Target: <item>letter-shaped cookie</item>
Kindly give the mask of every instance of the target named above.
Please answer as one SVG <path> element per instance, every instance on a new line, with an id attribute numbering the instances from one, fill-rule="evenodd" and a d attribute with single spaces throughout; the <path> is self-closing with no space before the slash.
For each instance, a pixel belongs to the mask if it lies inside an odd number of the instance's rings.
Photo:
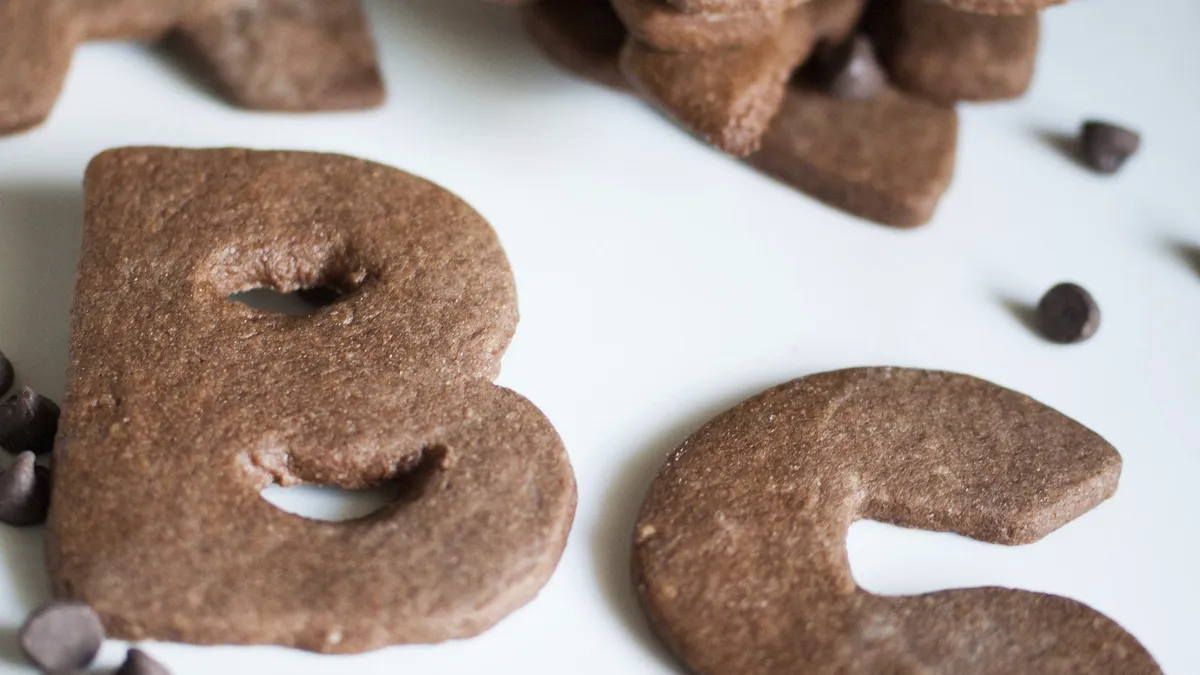
<path id="1" fill-rule="evenodd" d="M 960 100 L 983 101 L 1013 98 L 1024 94 L 1032 79 L 1038 51 L 1040 16 L 1037 12 L 1015 16 L 990 16 L 959 11 L 928 0 L 897 0 L 880 7 L 873 30 L 880 53 L 896 86 L 910 93 L 936 101 L 950 103 Z"/>
<path id="2" fill-rule="evenodd" d="M 930 220 L 953 175 L 957 143 L 958 118 L 954 108 L 911 96 L 890 87 L 870 100 L 853 101 L 836 99 L 802 83 L 793 83 L 788 89 L 780 110 L 761 140 L 761 149 L 746 160 L 755 168 L 827 204 L 866 219 L 898 227 L 915 227 Z"/>
<path id="3" fill-rule="evenodd" d="M 810 0 L 807 6 L 812 15 L 814 33 L 820 43 L 835 45 L 840 44 L 852 36 L 862 19 L 866 5 L 866 0 Z"/>
<path id="4" fill-rule="evenodd" d="M 757 150 L 764 134 L 783 103 L 789 78 L 811 51 L 816 41 L 812 15 L 807 6 L 790 11 L 783 27 L 772 37 L 751 45 L 704 52 L 671 53 L 657 51 L 635 40 L 629 40 L 621 56 L 622 70 L 636 91 L 683 126 L 707 142 L 730 154 L 743 157 Z"/>
<path id="5" fill-rule="evenodd" d="M 695 52 L 755 44 L 770 39 L 784 24 L 787 7 L 781 5 L 760 11 L 707 13 L 690 14 L 684 12 L 662 0 L 611 0 L 614 8 L 624 22 L 633 38 L 651 48 L 666 51 Z"/>
<path id="6" fill-rule="evenodd" d="M 372 107 L 382 103 L 383 87 L 375 58 L 373 43 L 358 0 L 257 0 L 248 3 L 217 0 L 0 0 L 0 135 L 38 125 L 49 115 L 66 75 L 74 48 L 83 41 L 103 39 L 156 40 L 169 37 L 194 52 L 233 102 L 249 108 L 296 111 L 347 109 Z"/>
<path id="7" fill-rule="evenodd" d="M 1162 672 L 1142 646 L 1114 622 L 1082 604 L 1057 596 L 997 588 L 952 590 L 907 597 L 881 597 L 860 590 L 851 575 L 844 542 L 849 526 L 857 519 L 868 518 L 916 528 L 955 532 L 988 542 L 1019 544 L 1036 541 L 1100 503 L 1115 491 L 1122 459 L 1108 443 L 1082 425 L 1023 395 L 968 376 L 907 369 L 867 368 L 826 373 L 792 381 L 757 396 L 710 421 L 669 457 L 647 493 L 634 534 L 633 568 L 640 599 L 656 633 L 693 672 L 711 675 L 1155 675 Z"/>
<path id="8" fill-rule="evenodd" d="M 55 491 L 47 538 L 47 560 L 55 594 L 91 604 L 115 637 L 210 643 L 270 643 L 326 652 L 355 652 L 401 643 L 433 642 L 478 634 L 533 598 L 557 565 L 574 514 L 575 482 L 560 439 L 548 420 L 520 395 L 491 384 L 517 321 L 514 280 L 494 232 L 470 206 L 438 186 L 389 167 L 347 157 L 306 153 L 130 148 L 102 153 L 87 168 L 84 240 L 72 317 L 67 399 L 55 453 Z M 314 521 L 278 510 L 259 495 L 270 484 L 314 483 L 359 488 L 394 479 L 402 482 L 399 500 L 369 516 L 340 524 Z M 324 284 L 341 288 L 347 296 L 307 318 L 260 312 L 226 297 L 259 286 L 286 292 Z"/>

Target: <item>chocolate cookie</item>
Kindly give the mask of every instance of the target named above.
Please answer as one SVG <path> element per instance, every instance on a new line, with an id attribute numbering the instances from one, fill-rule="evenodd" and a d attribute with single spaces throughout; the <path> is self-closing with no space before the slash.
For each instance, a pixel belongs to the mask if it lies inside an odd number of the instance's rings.
<path id="1" fill-rule="evenodd" d="M 1015 16 L 989 16 L 959 11 L 929 0 L 898 0 L 884 9 L 886 18 L 878 22 L 874 35 L 893 82 L 902 90 L 937 101 L 949 103 L 960 100 L 984 101 L 1012 98 L 1023 95 L 1032 80 L 1039 42 L 1039 15 L 1035 13 Z"/>
<path id="2" fill-rule="evenodd" d="M 907 597 L 876 596 L 856 587 L 844 549 L 847 530 L 856 519 L 873 519 L 909 527 L 953 532 L 994 543 L 1019 544 L 1037 541 L 1114 494 L 1121 467 L 1121 456 L 1101 437 L 1063 415 L 1021 394 L 964 375 L 894 368 L 865 368 L 826 373 L 792 381 L 752 398 L 706 424 L 669 457 L 647 493 L 634 533 L 633 568 L 640 600 L 658 636 L 694 672 L 709 675 L 880 675 L 887 673 L 1156 675 L 1162 672 L 1139 642 L 1109 619 L 1073 599 L 998 588 L 952 590 Z"/>
<path id="3" fill-rule="evenodd" d="M 621 91 L 629 90 L 629 86 L 619 67 L 619 55 L 627 36 L 627 31 L 608 0 L 543 0 L 521 7 L 521 13 L 524 26 L 531 39 L 548 57 L 576 75 Z"/>
<path id="4" fill-rule="evenodd" d="M 785 7 L 777 7 L 762 11 L 690 14 L 679 10 L 663 0 L 611 0 L 612 4 L 634 38 L 652 48 L 664 51 L 706 51 L 744 45 L 751 45 L 767 39 L 779 31 L 785 20 Z"/>
<path id="5" fill-rule="evenodd" d="M 957 143 L 957 116 L 954 109 L 888 89 L 871 99 L 854 101 L 835 99 L 800 83 L 790 86 L 781 111 L 763 137 L 761 149 L 748 158 L 748 162 L 759 170 L 823 202 L 863 218 L 898 227 L 911 227 L 928 222 L 952 177 Z"/>
<path id="6" fill-rule="evenodd" d="M 748 46 L 707 52 L 679 53 L 661 52 L 635 41 L 628 43 L 622 55 L 622 70 L 636 91 L 682 125 L 706 141 L 733 155 L 744 156 L 756 150 L 765 131 L 780 109 L 789 78 L 814 47 L 813 17 L 804 6 L 790 12 L 784 27 L 769 39 Z"/>
<path id="7" fill-rule="evenodd" d="M 534 597 L 553 571 L 565 543 L 575 507 L 575 483 L 561 440 L 541 412 L 518 394 L 491 384 L 518 319 L 513 278 L 495 233 L 470 206 L 436 185 L 386 166 L 342 156 L 292 152 L 128 148 L 102 153 L 85 174 L 86 224 L 71 324 L 67 401 L 54 454 L 55 480 L 46 546 L 50 578 L 56 595 L 90 604 L 114 637 L 207 643 L 276 644 L 324 652 L 356 652 L 401 643 L 434 642 L 477 635 Z M 343 523 L 316 522 L 278 510 L 259 495 L 267 485 L 310 483 L 360 488 L 398 481 L 398 501 L 368 516 Z M 260 286 L 284 292 L 325 285 L 339 289 L 341 299 L 306 317 L 265 313 L 226 297 Z"/>
<path id="8" fill-rule="evenodd" d="M 0 0 L 0 134 L 17 131 L 39 124 L 48 116 L 62 86 L 75 47 L 83 41 L 120 39 L 150 41 L 167 38 L 193 51 L 234 103 L 250 108 L 297 111 L 374 107 L 382 102 L 383 87 L 375 58 L 373 44 L 358 0 L 261 0 L 251 3 L 229 3 L 218 0 L 121 0 L 117 2 L 93 2 L 86 0 Z"/>

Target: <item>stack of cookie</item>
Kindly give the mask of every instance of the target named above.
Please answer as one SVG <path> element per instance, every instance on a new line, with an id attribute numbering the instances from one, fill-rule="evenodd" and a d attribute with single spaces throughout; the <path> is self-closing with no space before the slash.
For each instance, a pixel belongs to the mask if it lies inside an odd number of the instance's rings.
<path id="1" fill-rule="evenodd" d="M 541 0 L 523 8 L 527 30 L 544 51 L 568 69 L 609 86 L 635 92 L 701 139 L 824 202 L 865 218 L 901 228 L 927 223 L 952 176 L 957 139 L 956 101 L 998 100 L 1020 96 L 1031 82 L 1038 43 L 1039 11 L 1049 0 L 650 0 Z"/>

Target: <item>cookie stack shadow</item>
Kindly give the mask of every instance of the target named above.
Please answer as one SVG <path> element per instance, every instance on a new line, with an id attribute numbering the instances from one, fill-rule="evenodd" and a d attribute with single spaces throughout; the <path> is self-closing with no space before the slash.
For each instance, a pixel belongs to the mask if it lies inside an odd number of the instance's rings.
<path id="1" fill-rule="evenodd" d="M 1021 97 L 1031 82 L 1039 43 L 1039 13 L 1046 1 L 918 0 L 537 0 L 521 7 L 528 34 L 550 58 L 579 76 L 643 98 L 698 138 L 826 204 L 870 220 L 897 227 L 914 227 L 929 222 L 953 175 L 958 133 L 957 101 L 991 101 Z"/>

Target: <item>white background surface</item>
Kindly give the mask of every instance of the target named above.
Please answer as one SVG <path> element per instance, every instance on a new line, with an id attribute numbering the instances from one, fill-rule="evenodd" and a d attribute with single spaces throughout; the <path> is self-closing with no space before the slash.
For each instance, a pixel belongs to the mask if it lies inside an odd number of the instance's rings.
<path id="1" fill-rule="evenodd" d="M 486 216 L 500 234 L 516 274 L 523 318 L 499 379 L 542 407 L 566 440 L 579 483 L 579 511 L 558 573 L 536 601 L 478 640 L 437 646 L 401 647 L 356 657 L 323 657 L 274 648 L 147 647 L 180 675 L 236 673 L 453 675 L 471 673 L 647 675 L 676 672 L 645 630 L 626 575 L 629 533 L 641 495 L 664 455 L 708 417 L 762 388 L 796 376 L 853 365 L 908 365 L 965 371 L 1023 391 L 1069 414 L 1108 438 L 1126 458 L 1121 487 L 1114 499 L 1032 547 L 1005 548 L 867 523 L 852 529 L 850 551 L 856 579 L 873 591 L 897 594 L 991 583 L 1076 597 L 1113 617 L 1145 643 L 1170 675 L 1200 674 L 1200 504 L 1200 268 L 1189 252 L 1200 246 L 1200 40 L 1200 5 L 1193 0 L 1082 0 L 1047 13 L 1040 75 L 1026 100 L 1002 105 L 964 106 L 956 180 L 932 225 L 914 232 L 895 232 L 829 210 L 696 143 L 638 102 L 564 76 L 526 43 L 514 13 L 473 0 L 380 0 L 368 2 L 391 96 L 385 109 L 365 113 L 295 117 L 232 110 L 145 48 L 105 44 L 82 48 L 49 124 L 0 143 L 0 344 L 28 383 L 57 398 L 63 393 L 67 321 L 81 218 L 80 179 L 88 158 L 104 148 L 132 144 L 317 149 L 368 157 L 427 177 L 457 192 Z M 23 672 L 12 631 L 46 594 L 39 531 L 0 528 L 0 674 Z M 1099 334 L 1087 344 L 1060 348 L 1037 339 L 1008 305 L 1034 302 L 1051 284 L 1070 278 L 1093 290 L 1105 314 Z M 1144 151 L 1115 179 L 1081 171 L 1046 139 L 1092 114 L 1128 122 L 1145 132 Z M 101 665 L 117 665 L 125 645 L 108 643 Z"/>

